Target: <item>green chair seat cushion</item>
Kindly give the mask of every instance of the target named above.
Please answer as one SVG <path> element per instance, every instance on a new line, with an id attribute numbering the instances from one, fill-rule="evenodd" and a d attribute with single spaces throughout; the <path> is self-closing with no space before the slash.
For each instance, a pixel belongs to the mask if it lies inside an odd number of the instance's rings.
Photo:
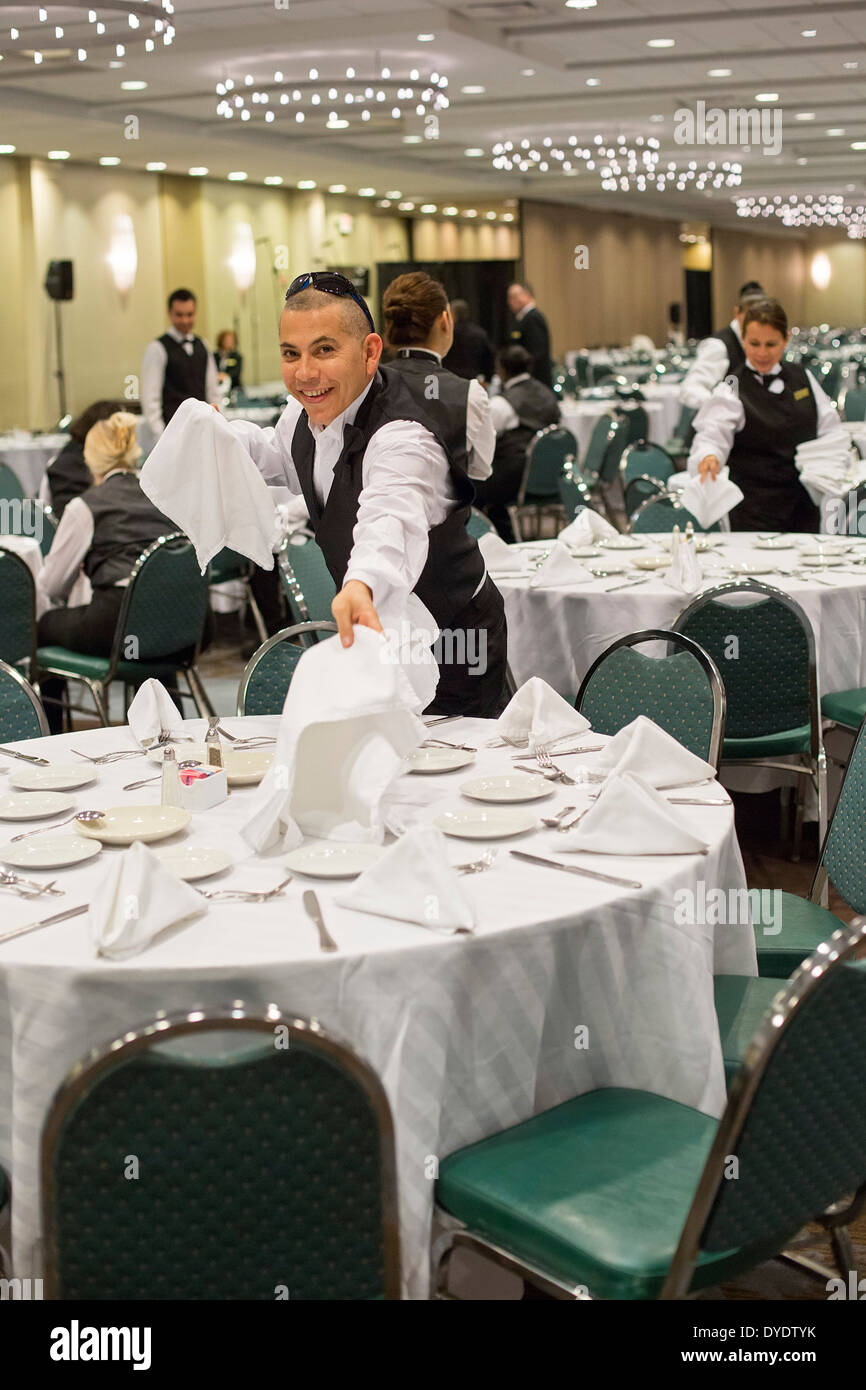
<path id="1" fill-rule="evenodd" d="M 773 758 L 785 755 L 811 752 L 811 729 L 809 723 L 771 734 L 742 738 L 724 738 L 722 753 L 722 761 L 737 758 Z"/>
<path id="2" fill-rule="evenodd" d="M 781 931 L 775 935 L 766 934 L 760 926 L 756 927 L 756 945 L 759 975 L 779 981 L 789 978 L 806 957 L 843 925 L 842 921 L 833 913 L 819 904 L 787 892 L 781 892 L 780 910 L 776 915 L 778 919 L 773 925 L 781 925 Z"/>
<path id="3" fill-rule="evenodd" d="M 36 663 L 39 671 L 47 671 L 98 681 L 104 680 L 110 668 L 110 658 L 81 653 L 58 646 L 46 646 L 37 649 Z M 188 664 L 192 654 L 189 650 L 172 657 L 163 658 L 152 662 L 144 661 L 119 661 L 114 675 L 116 679 L 135 685 L 149 678 L 163 679 L 167 676 L 172 678 L 177 670 Z"/>
<path id="4" fill-rule="evenodd" d="M 729 1088 L 742 1063 L 747 1048 L 775 996 L 784 986 L 784 980 L 757 977 L 718 975 L 714 979 L 715 1004 L 719 1027 L 726 1079 Z"/>
<path id="5" fill-rule="evenodd" d="M 613 1088 L 590 1092 L 456 1153 L 442 1161 L 437 1189 L 438 1204 L 477 1234 L 572 1285 L 585 1285 L 593 1296 L 629 1300 L 657 1297 L 676 1249 L 684 1220 L 717 1129 L 717 1121 L 695 1109 L 647 1092 Z M 761 1250 L 701 1253 L 692 1287 L 705 1287 L 769 1256 L 782 1246 L 774 1240 Z"/>
<path id="6" fill-rule="evenodd" d="M 866 713 L 866 687 L 849 689 L 825 695 L 821 699 L 821 713 L 826 718 L 847 727 L 858 729 Z"/>

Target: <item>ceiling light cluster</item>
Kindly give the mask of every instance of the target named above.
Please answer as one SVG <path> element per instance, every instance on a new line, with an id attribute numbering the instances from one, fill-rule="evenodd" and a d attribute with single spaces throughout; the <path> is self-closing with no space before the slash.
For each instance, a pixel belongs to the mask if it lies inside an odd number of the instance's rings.
<path id="1" fill-rule="evenodd" d="M 122 60 L 128 55 L 151 54 L 159 48 L 170 46 L 175 36 L 173 0 L 112 0 L 108 9 L 93 0 L 94 8 L 74 9 L 58 0 L 42 0 L 33 8 L 14 5 L 13 16 L 18 22 L 5 27 L 0 40 L 0 56 L 4 61 L 4 70 L 18 72 L 38 67 L 48 70 L 52 59 L 65 63 L 73 59 L 82 64 L 89 58 L 103 62 L 106 52 L 112 55 L 111 65 L 124 66 Z M 23 13 L 29 14 L 26 23 L 18 16 Z"/>
<path id="2" fill-rule="evenodd" d="M 321 78 L 317 69 L 311 67 L 305 79 L 292 79 L 280 71 L 274 72 L 272 80 L 247 74 L 242 77 L 225 77 L 216 86 L 217 114 L 227 120 L 249 121 L 255 117 L 263 118 L 266 123 L 273 123 L 280 117 L 292 119 L 298 126 L 312 119 L 330 130 L 341 130 L 353 125 L 360 128 L 376 116 L 388 116 L 395 121 L 412 115 L 422 118 L 436 117 L 451 105 L 446 93 L 448 78 L 438 72 L 422 73 L 415 67 L 406 74 L 395 76 L 389 67 L 382 66 L 378 76 L 362 77 L 351 66 L 343 78 L 332 80 Z"/>
<path id="3" fill-rule="evenodd" d="M 849 238 L 866 238 L 866 204 L 853 202 L 839 194 L 821 195 L 802 195 L 792 194 L 785 199 L 780 196 L 739 197 L 736 201 L 737 215 L 744 218 L 777 218 L 787 227 L 846 227 Z"/>
<path id="4" fill-rule="evenodd" d="M 627 137 L 621 134 L 615 138 L 597 134 L 584 145 L 575 134 L 558 143 L 548 136 L 537 144 L 526 138 L 498 143 L 493 146 L 493 166 L 500 171 L 575 176 L 580 173 L 597 174 L 605 191 L 685 191 L 691 184 L 698 192 L 709 188 L 738 187 L 742 180 L 742 167 L 739 163 L 710 161 L 702 165 L 695 161 L 661 164 L 659 140 L 654 137 Z"/>

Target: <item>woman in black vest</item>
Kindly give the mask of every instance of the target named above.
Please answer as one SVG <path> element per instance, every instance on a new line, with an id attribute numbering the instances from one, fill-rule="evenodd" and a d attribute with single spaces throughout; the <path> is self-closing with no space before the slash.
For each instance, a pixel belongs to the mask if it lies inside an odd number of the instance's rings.
<path id="1" fill-rule="evenodd" d="M 93 477 L 85 462 L 84 446 L 87 435 L 93 425 L 119 411 L 133 409 L 130 404 L 109 400 L 99 400 L 88 407 L 67 427 L 70 438 L 49 465 L 40 490 L 40 499 L 52 507 L 55 518 L 59 522 L 68 503 L 92 486 Z M 136 403 L 134 410 L 137 414 L 139 409 Z"/>
<path id="2" fill-rule="evenodd" d="M 744 500 L 729 514 L 732 530 L 771 530 L 815 533 L 819 528 L 819 512 L 801 483 L 794 457 L 798 446 L 838 427 L 835 408 L 810 373 L 800 365 L 781 361 L 789 339 L 786 314 L 777 300 L 763 300 L 746 311 L 743 328 L 744 363 L 719 386 L 694 419 L 696 434 L 689 460 L 689 471 L 703 479 L 715 477 L 727 461 L 731 480 L 744 492 Z"/>

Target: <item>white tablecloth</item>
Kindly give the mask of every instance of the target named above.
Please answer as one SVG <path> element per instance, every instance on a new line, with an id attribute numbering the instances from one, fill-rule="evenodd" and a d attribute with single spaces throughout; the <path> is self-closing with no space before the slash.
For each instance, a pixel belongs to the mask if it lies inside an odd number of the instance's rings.
<path id="1" fill-rule="evenodd" d="M 0 945 L 0 1162 L 13 1170 L 14 1269 L 22 1277 L 39 1273 L 37 1159 L 41 1125 L 52 1094 L 76 1059 L 163 1009 L 218 1008 L 235 999 L 317 1018 L 356 1047 L 381 1077 L 395 1117 L 403 1267 L 409 1296 L 426 1297 L 433 1194 L 429 1162 L 596 1086 L 643 1087 L 718 1116 L 726 1098 L 713 994 L 712 973 L 756 973 L 752 928 L 675 925 L 674 892 L 697 883 L 740 890 L 745 876 L 729 807 L 709 807 L 696 813 L 711 850 L 705 858 L 573 858 L 577 862 L 643 881 L 643 890 L 630 891 L 518 863 L 507 855 L 510 846 L 555 854 L 557 835 L 544 829 L 504 842 L 492 870 L 462 879 L 480 922 L 474 936 L 439 937 L 418 926 L 338 908 L 333 901 L 342 885 L 316 884 L 326 921 L 341 950 L 324 956 L 299 900 L 309 881 L 294 880 L 283 898 L 264 905 L 212 905 L 207 915 L 122 964 L 94 958 L 84 916 Z M 3 924 L 6 929 L 88 900 L 115 849 L 105 848 L 97 859 L 73 869 L 51 871 L 68 893 L 42 910 L 3 892 Z M 218 808 L 196 816 L 177 840 L 227 848 L 239 859 L 251 859 L 239 832 L 254 790 L 241 788 Z M 123 794 L 120 787 L 150 765 L 142 758 L 100 767 L 97 783 L 74 794 L 78 809 L 158 801 L 158 787 Z M 92 754 L 128 745 L 129 731 L 114 728 L 19 744 L 68 762 L 70 745 Z M 458 795 L 465 773 L 401 778 L 431 816 L 450 806 L 470 805 Z M 475 772 L 511 769 L 510 750 L 487 750 L 493 723 L 471 720 L 444 726 L 450 739 L 479 746 Z M 236 886 L 272 887 L 282 876 L 279 857 L 249 862 L 230 874 Z M 538 813 L 586 801 L 586 788 L 557 786 Z M 450 840 L 454 864 L 478 857 L 482 844 Z M 245 731 L 275 731 L 277 719 L 249 719 Z M 576 1048 L 575 1029 L 587 1026 L 589 1048 Z M 4 822 L 0 838 L 5 843 L 21 826 Z M 186 727 L 198 735 L 205 725 L 198 719 Z"/>
<path id="2" fill-rule="evenodd" d="M 6 463 L 18 477 L 26 497 L 37 497 L 40 483 L 48 465 L 62 448 L 69 437 L 65 434 L 53 434 L 33 437 L 0 436 L 0 462 Z"/>
<path id="3" fill-rule="evenodd" d="M 42 567 L 42 555 L 39 543 L 32 537 L 9 534 L 1 534 L 0 539 L 0 549 L 5 549 L 14 552 L 22 557 L 36 580 Z"/>
<path id="4" fill-rule="evenodd" d="M 613 406 L 621 403 L 618 398 L 615 402 L 607 400 L 562 400 L 561 405 L 561 421 L 577 438 L 579 450 L 579 460 L 583 459 L 588 448 L 593 429 L 598 419 L 606 413 L 612 413 Z M 650 442 L 663 444 L 669 436 L 665 431 L 664 422 L 666 417 L 664 407 L 660 401 L 647 400 L 641 403 L 647 412 Z"/>

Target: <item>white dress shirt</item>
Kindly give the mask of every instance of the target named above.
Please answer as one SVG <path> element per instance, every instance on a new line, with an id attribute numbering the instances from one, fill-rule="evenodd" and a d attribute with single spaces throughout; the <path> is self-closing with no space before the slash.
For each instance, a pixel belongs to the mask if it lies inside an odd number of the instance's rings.
<path id="1" fill-rule="evenodd" d="M 492 460 L 495 449 L 495 433 L 491 417 L 489 400 L 485 388 L 475 378 L 469 381 L 467 401 L 467 427 L 466 431 L 467 471 L 470 478 L 479 481 L 487 479 L 492 471 Z M 423 352 L 441 367 L 442 359 L 440 355 L 428 349 L 412 348 L 413 353 Z"/>
<path id="2" fill-rule="evenodd" d="M 142 413 L 155 437 L 159 437 L 164 431 L 162 396 L 167 360 L 166 350 L 160 339 L 154 339 L 147 346 L 143 356 L 140 387 Z M 222 399 L 222 391 L 219 384 L 216 365 L 213 354 L 205 343 L 207 358 L 205 381 L 205 395 L 208 403 L 219 405 Z M 168 326 L 166 333 L 184 346 L 185 351 L 192 356 L 194 335 L 182 335 L 172 326 Z"/>
<path id="3" fill-rule="evenodd" d="M 492 423 L 497 436 L 519 426 L 519 418 L 508 398 L 507 393 L 510 387 L 520 382 L 532 379 L 530 373 L 521 373 L 506 381 L 503 393 L 490 399 L 489 404 Z"/>
<path id="4" fill-rule="evenodd" d="M 370 587 L 377 608 L 398 591 L 409 592 L 415 587 L 427 560 L 429 531 L 445 520 L 458 504 L 445 452 L 428 429 L 415 421 L 393 420 L 378 429 L 367 446 L 362 463 L 362 483 L 351 553 L 344 583 L 357 579 Z M 231 421 L 231 429 L 237 434 L 267 482 L 287 486 L 293 494 L 300 494 L 301 488 L 291 450 L 293 434 L 303 407 L 291 397 L 276 427 L 261 428 L 247 421 Z M 322 505 L 327 501 L 336 465 L 342 452 L 344 425 L 352 424 L 373 382 L 328 426 L 310 425 L 315 447 L 313 486 Z"/>
<path id="5" fill-rule="evenodd" d="M 689 408 L 696 409 L 703 405 L 711 396 L 715 387 L 731 370 L 728 354 L 725 344 L 719 338 L 707 337 L 698 346 L 696 359 L 681 383 L 679 395 L 680 404 Z M 738 321 L 735 317 L 728 325 L 742 345 L 742 335 Z"/>
<path id="6" fill-rule="evenodd" d="M 82 572 L 82 564 L 92 544 L 94 532 L 93 514 L 80 495 L 67 504 L 38 577 L 37 594 L 42 598 L 41 611 L 51 605 L 69 598 L 70 592 Z M 117 473 L 128 473 L 129 469 L 116 469 L 104 475 L 103 482 Z M 117 587 L 125 587 L 128 583 L 128 577 L 117 581 Z"/>
<path id="7" fill-rule="evenodd" d="M 739 396 L 726 382 L 721 382 L 694 419 L 695 435 L 687 466 L 690 474 L 697 474 L 700 461 L 709 454 L 714 454 L 724 466 L 733 446 L 736 433 L 745 426 L 745 411 Z M 823 391 L 810 372 L 806 371 L 807 379 L 817 406 L 816 438 L 840 427 L 835 405 Z M 766 389 L 774 394 L 780 394 L 785 388 L 780 380 L 771 383 Z M 781 370 L 779 363 L 767 375 L 778 376 Z"/>

